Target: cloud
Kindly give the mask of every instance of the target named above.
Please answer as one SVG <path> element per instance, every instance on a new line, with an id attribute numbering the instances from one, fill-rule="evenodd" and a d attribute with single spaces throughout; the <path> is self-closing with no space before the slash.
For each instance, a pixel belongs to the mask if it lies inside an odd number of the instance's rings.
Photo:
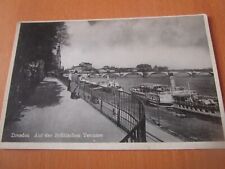
<path id="1" fill-rule="evenodd" d="M 203 18 L 202 16 L 190 16 L 188 17 L 169 17 L 163 18 L 141 19 L 116 20 L 86 21 L 78 21 L 66 23 L 68 27 L 70 46 L 64 46 L 62 49 L 62 63 L 67 67 L 78 64 L 83 61 L 91 62 L 95 66 L 100 67 L 111 64 L 122 67 L 135 66 L 141 63 L 146 63 L 156 65 L 168 66 L 172 68 L 186 68 L 207 67 L 211 67 L 207 40 Z"/>

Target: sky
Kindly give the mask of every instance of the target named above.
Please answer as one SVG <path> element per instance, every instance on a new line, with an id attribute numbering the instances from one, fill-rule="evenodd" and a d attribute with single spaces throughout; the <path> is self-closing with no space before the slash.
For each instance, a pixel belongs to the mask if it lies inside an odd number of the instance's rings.
<path id="1" fill-rule="evenodd" d="M 100 68 L 106 65 L 120 67 L 136 67 L 137 64 L 146 64 L 162 66 L 167 66 L 171 69 L 204 68 L 208 68 L 212 67 L 211 64 L 203 16 L 197 16 L 155 18 L 112 20 L 86 21 L 76 21 L 66 22 L 67 29 L 69 36 L 68 43 L 70 44 L 61 47 L 62 65 L 66 68 L 76 65 L 82 62 L 91 62 L 95 68 Z"/>

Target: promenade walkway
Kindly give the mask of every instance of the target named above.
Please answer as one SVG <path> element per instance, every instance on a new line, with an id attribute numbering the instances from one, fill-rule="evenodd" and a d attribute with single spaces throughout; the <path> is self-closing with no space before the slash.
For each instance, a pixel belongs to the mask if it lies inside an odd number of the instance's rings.
<path id="1" fill-rule="evenodd" d="M 182 140 L 177 137 L 173 136 L 174 135 L 169 134 L 161 129 L 157 126 L 154 125 L 147 121 L 146 122 L 146 132 L 151 133 L 149 134 L 153 135 L 164 142 L 181 142 Z M 152 140 L 149 136 L 148 138 L 148 133 L 146 138 L 148 142 L 152 142 Z"/>
<path id="2" fill-rule="evenodd" d="M 61 82 L 55 78 L 45 78 L 43 82 L 38 86 L 33 94 L 30 98 L 25 108 L 21 113 L 21 118 L 17 121 L 13 122 L 8 125 L 6 130 L 5 137 L 7 137 L 7 140 L 13 141 L 52 142 L 117 142 L 121 141 L 126 134 L 123 130 L 119 128 L 113 123 L 91 106 L 82 99 L 74 100 L 70 98 L 70 92 L 66 90 L 66 86 Z M 22 136 L 29 136 L 30 137 L 24 137 Z"/>

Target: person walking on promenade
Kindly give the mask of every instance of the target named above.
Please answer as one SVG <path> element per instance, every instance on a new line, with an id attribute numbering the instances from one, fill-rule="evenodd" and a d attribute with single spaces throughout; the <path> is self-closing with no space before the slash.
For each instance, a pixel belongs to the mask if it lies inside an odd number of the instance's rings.
<path id="1" fill-rule="evenodd" d="M 70 91 L 71 87 L 72 75 L 71 71 L 68 76 L 68 82 L 69 80 L 67 90 Z"/>
<path id="2" fill-rule="evenodd" d="M 80 76 L 76 70 L 72 76 L 72 80 L 73 86 L 71 90 L 71 97 L 72 99 L 76 99 L 80 97 L 79 92 L 80 78 Z"/>

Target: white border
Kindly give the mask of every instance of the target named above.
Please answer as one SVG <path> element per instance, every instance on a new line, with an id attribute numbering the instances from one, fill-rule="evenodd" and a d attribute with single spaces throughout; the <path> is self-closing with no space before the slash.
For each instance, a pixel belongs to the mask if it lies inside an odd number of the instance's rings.
<path id="1" fill-rule="evenodd" d="M 71 149 L 78 150 L 150 150 L 173 149 L 216 149 L 225 148 L 225 141 L 218 142 L 212 141 L 207 142 L 180 142 L 178 143 L 174 142 L 152 143 L 48 143 L 37 143 L 25 142 L 21 143 L 15 142 L 0 142 L 0 148 L 9 149 L 63 149 L 67 150 Z M 224 137 L 225 135 L 225 118 L 223 102 L 219 80 L 215 58 L 208 22 L 207 14 L 197 14 L 195 15 L 189 15 L 169 16 L 147 17 L 123 18 L 96 19 L 91 19 L 69 20 L 63 20 L 41 21 L 22 21 L 17 24 L 15 37 L 12 54 L 6 86 L 3 102 L 3 106 L 1 115 L 0 132 L 0 138 L 2 138 L 3 129 L 5 120 L 7 104 L 10 87 L 15 58 L 16 54 L 17 44 L 19 36 L 20 26 L 21 23 L 29 23 L 52 22 L 66 22 L 83 21 L 116 20 L 139 19 L 143 19 L 175 17 L 201 16 L 203 16 L 208 43 L 209 51 L 210 54 L 212 67 L 213 67 L 214 77 L 219 105 L 220 111 Z"/>

